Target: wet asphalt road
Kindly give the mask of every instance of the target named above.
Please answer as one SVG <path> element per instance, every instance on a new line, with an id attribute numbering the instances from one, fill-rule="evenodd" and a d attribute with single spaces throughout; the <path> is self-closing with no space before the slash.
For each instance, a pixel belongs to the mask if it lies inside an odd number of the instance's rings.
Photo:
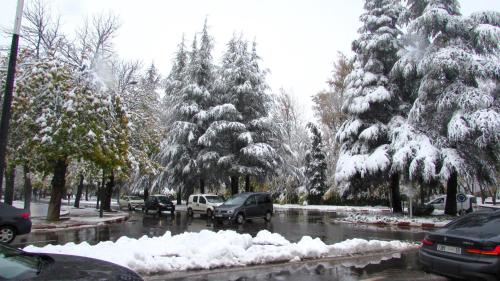
<path id="1" fill-rule="evenodd" d="M 210 220 L 197 215 L 193 218 L 187 217 L 186 212 L 177 212 L 173 217 L 169 214 L 150 214 L 146 215 L 139 212 L 131 212 L 128 222 L 100 226 L 91 228 L 44 233 L 33 233 L 17 237 L 12 246 L 21 247 L 32 244 L 38 246 L 50 244 L 64 244 L 68 242 L 79 243 L 85 241 L 91 244 L 95 244 L 101 241 L 115 241 L 122 236 L 138 238 L 144 235 L 153 236 L 163 235 L 167 231 L 176 234 L 188 231 L 197 232 L 203 229 L 217 231 L 223 229 L 231 229 L 241 233 L 248 233 L 254 236 L 263 229 L 279 233 L 292 242 L 298 242 L 302 236 L 308 235 L 321 238 L 325 243 L 330 244 L 352 238 L 387 240 L 420 241 L 426 232 L 419 229 L 407 229 L 369 225 L 338 223 L 333 220 L 339 215 L 335 213 L 324 213 L 313 211 L 290 210 L 283 212 L 276 212 L 271 222 L 266 222 L 262 219 L 256 219 L 240 225 L 229 224 L 217 225 Z M 175 280 L 285 280 L 289 281 L 298 280 L 443 280 L 443 278 L 424 273 L 418 265 L 416 251 L 411 251 L 399 257 L 393 257 L 362 259 L 358 263 L 350 261 L 342 263 L 334 262 L 311 262 L 293 266 L 285 265 L 254 269 L 249 269 L 233 271 L 213 271 L 194 276 L 170 275 L 147 277 L 158 281 L 169 277 Z"/>

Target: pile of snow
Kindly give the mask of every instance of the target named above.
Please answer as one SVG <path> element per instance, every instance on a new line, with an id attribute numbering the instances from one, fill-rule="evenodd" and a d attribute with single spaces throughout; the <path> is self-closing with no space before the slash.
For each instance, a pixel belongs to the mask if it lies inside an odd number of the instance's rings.
<path id="1" fill-rule="evenodd" d="M 385 206 L 347 206 L 325 205 L 309 205 L 287 204 L 273 204 L 274 208 L 277 210 L 291 210 L 289 209 L 298 210 L 311 210 L 327 212 L 357 212 L 378 213 L 391 213 L 391 209 Z"/>
<path id="2" fill-rule="evenodd" d="M 150 237 L 144 236 L 138 239 L 122 237 L 115 242 L 110 241 L 102 242 L 93 246 L 85 242 L 78 244 L 72 242 L 64 245 L 48 245 L 41 248 L 33 246 L 27 246 L 24 251 L 76 255 L 90 257 L 107 261 L 131 268 L 136 271 L 147 274 L 197 269 L 207 269 L 223 267 L 240 266 L 280 262 L 297 261 L 308 259 L 367 253 L 372 252 L 402 250 L 415 247 L 415 244 L 398 241 L 385 241 L 353 239 L 331 245 L 327 245 L 318 238 L 314 239 L 305 235 L 298 243 L 292 243 L 279 234 L 261 230 L 254 239 L 250 234 L 240 234 L 231 230 L 223 230 L 216 232 L 203 230 L 199 233 L 187 232 L 172 236 L 170 232 L 166 232 L 162 237 Z"/>

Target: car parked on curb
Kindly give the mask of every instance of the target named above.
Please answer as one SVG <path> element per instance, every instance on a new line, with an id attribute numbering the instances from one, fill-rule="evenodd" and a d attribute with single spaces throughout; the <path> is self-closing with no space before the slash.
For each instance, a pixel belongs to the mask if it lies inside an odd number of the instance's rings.
<path id="1" fill-rule="evenodd" d="M 175 206 L 169 197 L 165 195 L 150 195 L 144 204 L 143 210 L 147 215 L 150 210 L 154 210 L 155 211 L 160 215 L 162 211 L 168 211 L 173 215 L 175 211 Z"/>
<path id="2" fill-rule="evenodd" d="M 457 213 L 461 215 L 472 212 L 473 211 L 477 208 L 477 204 L 476 197 L 472 195 L 465 195 L 465 202 L 460 202 L 457 198 Z M 426 203 L 426 205 L 429 204 L 435 207 L 433 208 L 439 210 L 444 210 L 446 205 L 446 195 L 441 195 L 436 198 Z"/>
<path id="3" fill-rule="evenodd" d="M 16 236 L 19 235 L 26 234 L 31 232 L 32 223 L 30 217 L 30 213 L 22 209 L 16 208 L 10 205 L 4 203 L 0 203 L 0 244 L 7 244 L 13 241 Z"/>
<path id="4" fill-rule="evenodd" d="M 17 249 L 4 245 L 0 245 L 0 280 L 94 280 L 141 281 L 144 279 L 133 271 L 125 267 L 109 262 L 86 257 L 69 255 L 37 253 L 32 253 Z"/>
<path id="5" fill-rule="evenodd" d="M 456 279 L 473 280 L 500 280 L 500 210 L 495 211 L 487 210 L 482 210 L 457 218 L 442 228 L 433 232 L 426 234 L 419 252 L 419 261 L 423 265 L 425 270 Z"/>
<path id="6" fill-rule="evenodd" d="M 221 205 L 215 208 L 214 218 L 219 223 L 225 220 L 241 224 L 246 220 L 256 218 L 264 218 L 267 222 L 271 220 L 273 213 L 273 206 L 271 197 L 268 193 L 260 192 L 249 192 L 247 193 L 242 193 L 234 195 Z"/>
<path id="7" fill-rule="evenodd" d="M 205 215 L 209 218 L 212 218 L 214 213 L 214 208 L 219 206 L 224 203 L 224 199 L 222 196 L 213 194 L 193 194 L 189 196 L 187 204 L 187 210 L 188 216 L 192 216 L 195 214 Z"/>
<path id="8" fill-rule="evenodd" d="M 144 200 L 142 197 L 138 196 L 127 195 L 123 195 L 120 199 L 119 204 L 120 209 L 127 208 L 129 211 L 138 209 L 142 209 L 144 205 Z"/>

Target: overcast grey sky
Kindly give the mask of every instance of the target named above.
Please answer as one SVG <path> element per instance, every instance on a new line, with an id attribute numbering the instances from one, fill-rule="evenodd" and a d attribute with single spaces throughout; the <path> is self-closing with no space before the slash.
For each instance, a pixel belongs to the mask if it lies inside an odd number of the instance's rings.
<path id="1" fill-rule="evenodd" d="M 256 39 L 259 53 L 263 59 L 263 65 L 271 71 L 267 81 L 275 92 L 281 87 L 293 92 L 310 116 L 310 96 L 326 87 L 325 81 L 329 76 L 338 50 L 349 54 L 352 40 L 356 38 L 360 23 L 358 19 L 362 11 L 364 1 L 359 0 L 163 0 L 47 0 L 62 17 L 64 32 L 71 35 L 85 16 L 110 11 L 119 16 L 122 25 L 115 40 L 115 46 L 119 56 L 128 59 L 139 59 L 146 65 L 154 62 L 164 75 L 168 74 L 176 47 L 184 33 L 190 42 L 195 33 L 201 31 L 204 19 L 208 15 L 209 31 L 215 40 L 214 59 L 218 63 L 226 43 L 234 32 L 242 33 L 250 40 Z M 462 13 L 467 15 L 474 11 L 485 10 L 500 11 L 500 0 L 461 0 Z M 17 0 L 0 0 L 0 26 L 10 29 L 13 25 Z M 11 40 L 2 35 L 0 42 L 2 46 Z M 28 3 L 32 0 L 24 0 Z"/>

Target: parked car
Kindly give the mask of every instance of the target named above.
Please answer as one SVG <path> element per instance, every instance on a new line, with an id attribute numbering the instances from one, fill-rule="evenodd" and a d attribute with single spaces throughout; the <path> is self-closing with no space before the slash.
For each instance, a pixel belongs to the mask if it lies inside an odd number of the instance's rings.
<path id="1" fill-rule="evenodd" d="M 144 200 L 143 198 L 139 196 L 124 195 L 120 197 L 119 207 L 122 208 L 128 208 L 128 210 L 142 209 L 144 205 Z"/>
<path id="2" fill-rule="evenodd" d="M 476 197 L 472 195 L 466 195 L 466 199 L 465 202 L 461 202 L 457 200 L 457 210 L 458 214 L 462 215 L 473 211 L 477 208 L 477 204 Z M 445 209 L 446 201 L 446 195 L 441 195 L 436 198 L 426 203 L 434 206 L 434 209 L 443 210 Z"/>
<path id="3" fill-rule="evenodd" d="M 10 205 L 4 203 L 0 203 L 0 243 L 7 244 L 13 241 L 16 236 L 19 235 L 30 233 L 31 229 L 32 223 L 30 219 L 30 213 L 25 211 L 26 210 L 16 208 Z"/>
<path id="4" fill-rule="evenodd" d="M 125 267 L 112 263 L 101 260 L 78 256 L 56 254 L 34 253 L 27 252 L 4 245 L 0 245 L 0 280 L 100 280 L 116 280 L 141 281 L 143 278 L 133 271 Z"/>
<path id="5" fill-rule="evenodd" d="M 208 218 L 212 218 L 214 213 L 214 207 L 219 206 L 224 203 L 224 199 L 222 196 L 211 194 L 194 194 L 189 196 L 187 204 L 187 208 L 188 216 L 193 216 L 194 213 L 198 213 L 202 215 L 207 215 Z"/>
<path id="6" fill-rule="evenodd" d="M 250 192 L 248 193 L 242 193 L 234 195 L 218 207 L 215 207 L 215 213 L 214 218 L 219 222 L 226 220 L 237 222 L 239 224 L 243 223 L 245 219 L 263 218 L 267 221 L 271 220 L 273 212 L 273 206 L 271 196 L 267 193 L 254 193 Z"/>
<path id="7" fill-rule="evenodd" d="M 147 214 L 150 210 L 154 210 L 159 213 L 160 215 L 162 211 L 169 211 L 173 215 L 175 211 L 175 206 L 169 197 L 165 195 L 150 195 L 146 201 L 145 202 L 145 206 L 144 204 L 143 211 Z"/>
<path id="8" fill-rule="evenodd" d="M 500 210 L 496 211 L 481 210 L 458 218 L 437 231 L 426 234 L 419 252 L 419 260 L 426 270 L 452 278 L 469 280 L 473 279 L 494 280 L 500 280 Z"/>

